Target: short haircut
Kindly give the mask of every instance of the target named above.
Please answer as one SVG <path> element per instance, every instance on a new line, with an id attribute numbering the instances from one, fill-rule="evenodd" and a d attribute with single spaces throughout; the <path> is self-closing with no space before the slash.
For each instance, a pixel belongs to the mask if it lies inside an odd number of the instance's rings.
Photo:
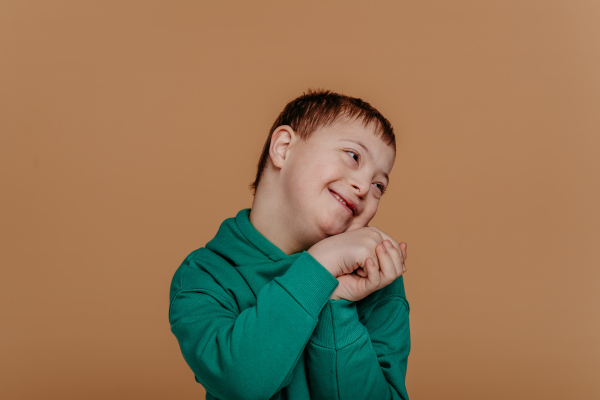
<path id="1" fill-rule="evenodd" d="M 314 91 L 310 90 L 288 103 L 273 124 L 263 148 L 258 164 L 255 181 L 249 185 L 254 195 L 268 160 L 272 134 L 279 126 L 288 125 L 297 133 L 302 140 L 308 140 L 317 129 L 330 125 L 342 117 L 352 119 L 363 120 L 364 127 L 374 122 L 375 128 L 375 134 L 396 152 L 396 143 L 392 125 L 382 114 L 368 103 L 359 98 L 352 97 L 325 90 L 318 90 Z"/>

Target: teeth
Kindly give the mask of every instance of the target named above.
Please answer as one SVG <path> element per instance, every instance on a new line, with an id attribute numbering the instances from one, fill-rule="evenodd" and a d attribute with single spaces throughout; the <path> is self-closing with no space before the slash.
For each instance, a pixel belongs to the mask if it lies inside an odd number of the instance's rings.
<path id="1" fill-rule="evenodd" d="M 342 199 L 336 194 L 334 192 L 334 196 L 341 202 L 345 205 L 347 206 L 346 202 Z"/>

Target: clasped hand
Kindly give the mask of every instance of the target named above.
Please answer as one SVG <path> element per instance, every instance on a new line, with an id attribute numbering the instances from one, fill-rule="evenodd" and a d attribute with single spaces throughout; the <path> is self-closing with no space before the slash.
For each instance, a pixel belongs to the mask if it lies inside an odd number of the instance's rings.
<path id="1" fill-rule="evenodd" d="M 362 299 L 368 295 L 388 285 L 403 274 L 406 270 L 405 262 L 407 257 L 407 243 L 399 243 L 392 238 L 375 227 L 369 227 L 377 230 L 383 238 L 383 242 L 376 246 L 376 261 L 371 256 L 366 259 L 363 266 L 359 267 L 350 273 L 343 274 L 337 277 L 339 284 L 334 291 L 330 299 L 336 300 L 341 299 L 346 299 L 352 301 L 357 301 Z"/>

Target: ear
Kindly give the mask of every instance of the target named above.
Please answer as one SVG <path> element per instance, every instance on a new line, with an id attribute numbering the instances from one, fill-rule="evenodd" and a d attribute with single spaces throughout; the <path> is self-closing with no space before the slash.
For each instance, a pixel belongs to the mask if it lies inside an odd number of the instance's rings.
<path id="1" fill-rule="evenodd" d="M 286 125 L 283 125 L 276 128 L 272 133 L 269 154 L 272 162 L 274 166 L 281 169 L 285 162 L 288 151 L 293 140 L 295 140 L 296 134 L 290 126 Z"/>

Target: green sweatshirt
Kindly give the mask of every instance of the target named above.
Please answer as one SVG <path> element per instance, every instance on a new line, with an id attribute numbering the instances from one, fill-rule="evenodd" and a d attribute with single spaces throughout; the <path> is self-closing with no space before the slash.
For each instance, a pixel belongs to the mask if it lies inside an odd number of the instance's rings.
<path id="1" fill-rule="evenodd" d="M 263 400 L 272 399 L 287 400 L 324 399 L 329 400 L 408 399 L 405 383 L 407 360 L 410 350 L 409 305 L 406 299 L 402 275 L 390 284 L 357 302 L 329 299 L 338 284 L 338 280 L 306 251 L 287 255 L 255 229 L 249 219 L 250 208 L 246 208 L 224 221 L 213 239 L 187 256 L 175 273 L 170 288 L 169 322 L 185 360 L 195 375 L 195 379 L 206 389 L 206 400 Z"/>

